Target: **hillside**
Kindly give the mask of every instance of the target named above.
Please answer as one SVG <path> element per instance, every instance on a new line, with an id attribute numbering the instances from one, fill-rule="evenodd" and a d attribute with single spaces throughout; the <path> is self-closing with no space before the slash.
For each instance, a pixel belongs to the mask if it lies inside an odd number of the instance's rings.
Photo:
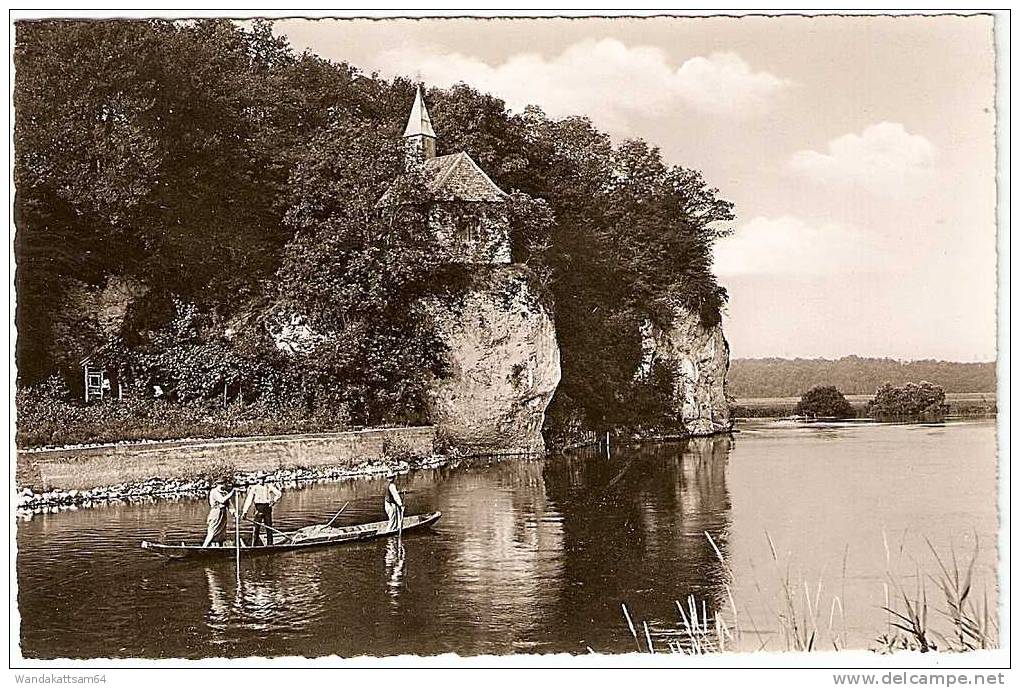
<path id="1" fill-rule="evenodd" d="M 933 360 L 901 361 L 885 358 L 867 358 L 848 356 L 838 359 L 788 359 L 772 358 L 750 359 L 733 359 L 728 377 L 728 394 L 739 399 L 799 396 L 816 384 L 834 385 L 846 395 L 872 394 L 882 383 L 889 382 L 894 385 L 925 380 L 939 384 L 949 393 L 993 393 L 996 389 L 995 362 L 965 363 Z"/>
<path id="2" fill-rule="evenodd" d="M 451 375 L 437 325 L 421 304 L 440 298 L 457 307 L 470 272 L 426 221 L 427 178 L 407 161 L 402 134 L 418 84 L 406 78 L 383 79 L 351 65 L 295 51 L 262 20 L 246 28 L 225 20 L 174 21 L 21 21 L 16 32 L 15 217 L 19 423 L 25 442 L 82 442 L 117 425 L 119 437 L 196 435 L 198 419 L 215 418 L 230 432 L 280 431 L 279 424 L 301 430 L 424 422 L 430 381 Z M 693 312 L 704 327 L 717 326 L 727 295 L 711 271 L 712 246 L 734 214 L 733 206 L 695 169 L 669 164 L 656 146 L 639 138 L 615 142 L 584 115 L 555 119 L 533 106 L 514 113 L 499 99 L 461 83 L 448 89 L 427 88 L 423 97 L 438 128 L 438 154 L 465 153 L 507 196 L 503 205 L 512 262 L 526 266 L 554 317 L 563 375 L 546 417 L 548 427 L 605 429 L 640 425 L 665 413 L 670 384 L 635 380 L 646 322 L 667 330 L 676 312 Z M 125 394 L 117 408 L 82 407 L 85 357 Z M 384 216 L 376 205 L 395 185 L 406 202 Z M 68 417 L 81 419 L 82 432 L 68 433 Z M 322 333 L 291 342 L 291 332 Z"/>

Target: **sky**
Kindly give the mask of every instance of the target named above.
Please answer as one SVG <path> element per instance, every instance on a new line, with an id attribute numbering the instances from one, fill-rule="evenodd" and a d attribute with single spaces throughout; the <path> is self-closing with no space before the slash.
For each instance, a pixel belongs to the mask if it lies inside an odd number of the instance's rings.
<path id="1" fill-rule="evenodd" d="M 639 136 L 660 147 L 666 162 L 699 169 L 723 197 L 734 202 L 737 217 L 715 249 L 715 272 L 730 295 L 723 326 L 734 357 L 793 357 L 886 356 L 900 359 L 995 360 L 996 351 L 995 77 L 992 17 L 786 17 L 611 19 L 279 20 L 275 28 L 296 47 L 388 77 L 402 74 L 441 88 L 462 81 L 501 97 L 514 112 L 536 103 L 550 116 L 586 115 L 617 141 Z M 435 122 L 441 153 L 443 122 Z"/>

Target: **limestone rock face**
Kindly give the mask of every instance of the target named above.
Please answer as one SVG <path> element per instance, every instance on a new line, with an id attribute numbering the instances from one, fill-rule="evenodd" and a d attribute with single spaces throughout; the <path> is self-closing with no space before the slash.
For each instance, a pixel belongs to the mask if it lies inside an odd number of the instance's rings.
<path id="1" fill-rule="evenodd" d="M 664 330 L 648 322 L 643 331 L 643 343 L 644 357 L 638 375 L 646 374 L 655 361 L 667 364 L 673 371 L 673 394 L 674 406 L 688 434 L 692 436 L 705 436 L 729 431 L 732 425 L 725 393 L 725 380 L 729 365 L 729 348 L 720 324 L 705 328 L 702 324 L 699 315 L 681 306 L 676 306 L 672 326 Z"/>
<path id="2" fill-rule="evenodd" d="M 546 450 L 541 431 L 546 409 L 560 380 L 560 357 L 552 315 L 538 300 L 527 269 L 519 265 L 488 269 L 465 296 L 461 307 L 453 309 L 437 306 L 433 312 L 441 335 L 449 348 L 450 376 L 435 382 L 429 394 L 428 411 L 439 436 L 470 452 L 479 454 L 536 453 Z"/>

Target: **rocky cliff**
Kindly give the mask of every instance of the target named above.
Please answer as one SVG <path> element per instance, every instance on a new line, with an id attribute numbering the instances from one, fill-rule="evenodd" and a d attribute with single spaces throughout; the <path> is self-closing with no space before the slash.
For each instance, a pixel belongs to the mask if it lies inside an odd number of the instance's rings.
<path id="1" fill-rule="evenodd" d="M 560 380 L 560 357 L 553 320 L 532 286 L 529 271 L 522 266 L 486 267 L 477 277 L 458 307 L 436 306 L 434 314 L 441 334 L 449 349 L 450 376 L 436 381 L 430 392 L 428 403 L 430 419 L 437 427 L 438 435 L 459 447 L 475 453 L 528 453 L 545 451 L 541 432 L 545 411 Z"/>
<path id="2" fill-rule="evenodd" d="M 643 330 L 643 360 L 638 375 L 646 374 L 656 362 L 665 363 L 673 373 L 673 387 L 672 394 L 674 407 L 687 433 L 692 436 L 705 436 L 730 430 L 731 422 L 725 391 L 725 379 L 729 364 L 729 348 L 720 324 L 705 328 L 698 314 L 678 305 L 670 327 L 663 329 L 647 321 Z"/>

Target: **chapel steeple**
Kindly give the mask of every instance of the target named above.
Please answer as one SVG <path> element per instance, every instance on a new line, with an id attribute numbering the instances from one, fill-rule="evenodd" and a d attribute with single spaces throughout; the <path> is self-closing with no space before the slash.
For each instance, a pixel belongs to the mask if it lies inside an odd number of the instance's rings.
<path id="1" fill-rule="evenodd" d="M 410 203 L 417 204 L 425 209 L 427 227 L 449 250 L 446 260 L 453 263 L 498 265 L 512 263 L 509 212 L 507 202 L 509 198 L 465 151 L 436 156 L 436 134 L 423 99 L 422 89 L 418 86 L 407 125 L 402 136 L 406 152 L 405 178 L 412 177 L 424 184 L 425 197 L 403 198 L 399 184 L 392 184 L 383 194 L 375 206 L 382 211 Z"/>
<path id="2" fill-rule="evenodd" d="M 436 143 L 437 137 L 432 125 L 431 119 L 423 99 L 421 87 L 418 85 L 407 124 L 403 136 L 407 148 L 408 162 L 414 161 L 421 162 L 436 158 Z"/>

